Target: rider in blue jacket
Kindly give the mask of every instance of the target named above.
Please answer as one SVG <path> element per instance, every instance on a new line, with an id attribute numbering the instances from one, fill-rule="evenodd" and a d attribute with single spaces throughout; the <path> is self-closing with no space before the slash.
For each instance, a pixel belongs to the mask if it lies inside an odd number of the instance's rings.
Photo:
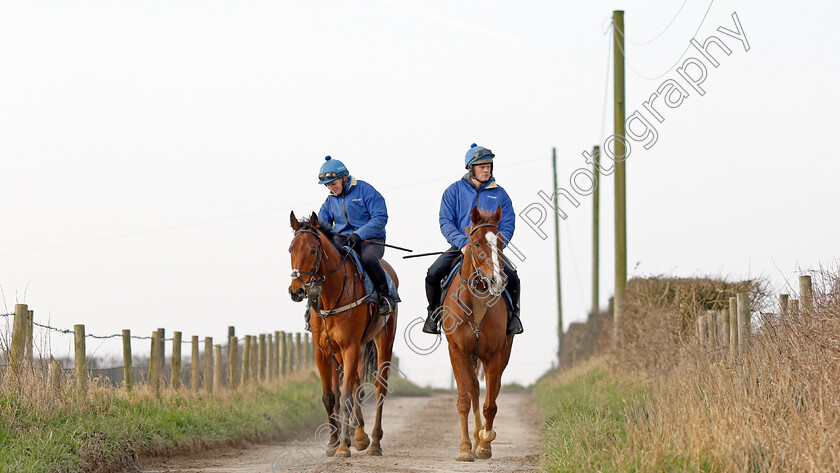
<path id="1" fill-rule="evenodd" d="M 318 214 L 318 219 L 321 224 L 329 226 L 336 235 L 332 241 L 337 247 L 349 246 L 357 252 L 365 270 L 370 277 L 379 296 L 379 314 L 383 315 L 393 311 L 395 304 L 388 288 L 386 274 L 379 261 L 384 254 L 385 229 L 388 219 L 387 209 L 384 198 L 373 186 L 364 181 L 352 177 L 344 164 L 340 161 L 327 156 L 319 171 L 319 184 L 324 184 L 330 192 Z M 309 312 L 307 309 L 307 326 Z"/>
<path id="2" fill-rule="evenodd" d="M 428 316 L 423 328 L 426 333 L 439 334 L 439 315 L 436 311 L 441 299 L 441 283 L 448 273 L 454 260 L 465 251 L 465 246 L 468 240 L 464 229 L 471 224 L 471 213 L 473 206 L 485 211 L 495 211 L 499 205 L 502 209 L 502 218 L 498 226 L 503 238 L 504 247 L 512 239 L 515 228 L 515 215 L 510 197 L 502 187 L 497 184 L 492 174 L 494 154 L 490 150 L 473 143 L 465 158 L 465 168 L 469 170 L 461 179 L 452 184 L 444 191 L 441 201 L 439 217 L 440 228 L 443 235 L 452 246 L 437 259 L 428 270 L 425 282 L 428 304 Z M 519 317 L 519 304 L 520 282 L 516 271 L 505 260 L 504 271 L 507 277 L 507 285 L 514 307 L 514 313 L 509 320 L 507 330 L 509 334 L 519 334 L 523 331 Z"/>

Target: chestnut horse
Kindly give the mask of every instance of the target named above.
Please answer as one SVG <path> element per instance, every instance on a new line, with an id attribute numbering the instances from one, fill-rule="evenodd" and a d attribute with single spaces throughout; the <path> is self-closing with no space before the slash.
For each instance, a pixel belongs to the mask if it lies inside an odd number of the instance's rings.
<path id="1" fill-rule="evenodd" d="M 350 457 L 350 428 L 355 427 L 354 445 L 357 450 L 365 450 L 370 444 L 369 455 L 382 455 L 380 442 L 383 435 L 381 419 L 397 325 L 397 311 L 396 307 L 382 328 L 384 317 L 370 311 L 364 293 L 363 281 L 354 264 L 341 254 L 331 241 L 329 231 L 320 227 L 317 216 L 313 211 L 308 221 L 297 221 L 293 211 L 290 216 L 292 228 L 295 232 L 290 248 L 293 279 L 288 291 L 296 303 L 308 296 L 311 304 L 310 323 L 313 339 L 316 346 L 315 359 L 322 382 L 323 395 L 322 400 L 328 415 L 331 431 L 327 454 L 342 457 Z M 364 430 L 364 423 L 360 406 L 368 401 L 360 384 L 363 348 L 370 341 L 375 342 L 377 362 L 373 379 L 377 392 L 378 404 L 371 442 Z M 392 267 L 382 259 L 381 264 L 398 287 L 398 280 Z M 371 322 L 380 329 L 365 330 Z"/>
<path id="2" fill-rule="evenodd" d="M 502 238 L 498 226 L 503 211 L 500 206 L 492 215 L 473 207 L 471 214 L 472 225 L 466 229 L 468 236 L 467 247 L 458 279 L 449 287 L 442 310 L 443 330 L 447 338 L 450 356 L 458 391 L 457 406 L 461 422 L 461 440 L 458 461 L 474 461 L 476 456 L 481 459 L 488 459 L 492 456 L 491 443 L 496 437 L 493 425 L 497 409 L 496 401 L 501 385 L 501 376 L 509 360 L 514 336 L 506 334 L 507 320 L 507 307 L 502 295 L 506 282 L 503 269 L 502 248 Z M 483 364 L 486 386 L 486 396 L 483 412 L 486 423 L 482 427 L 482 419 L 478 409 L 479 399 L 478 361 Z M 472 450 L 468 423 L 471 404 L 473 408 L 475 451 Z"/>

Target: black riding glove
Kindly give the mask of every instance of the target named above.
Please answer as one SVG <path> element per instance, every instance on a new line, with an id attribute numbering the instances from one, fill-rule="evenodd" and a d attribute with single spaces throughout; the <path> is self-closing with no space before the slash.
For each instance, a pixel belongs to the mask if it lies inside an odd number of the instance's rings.
<path id="1" fill-rule="evenodd" d="M 350 248 L 357 249 L 359 248 L 359 243 L 362 241 L 360 236 L 356 233 L 352 233 L 348 240 L 347 244 Z"/>

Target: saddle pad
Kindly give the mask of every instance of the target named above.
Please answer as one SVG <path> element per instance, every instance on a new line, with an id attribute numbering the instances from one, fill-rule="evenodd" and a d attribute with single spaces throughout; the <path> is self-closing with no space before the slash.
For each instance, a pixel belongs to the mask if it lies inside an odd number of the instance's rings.
<path id="1" fill-rule="evenodd" d="M 355 265 L 360 274 L 362 274 L 364 284 L 365 294 L 371 295 L 374 301 L 378 298 L 378 294 L 368 274 L 364 270 L 357 252 L 349 247 L 345 246 L 341 248 L 350 254 Z M 397 289 L 387 271 L 385 271 L 387 282 L 391 295 L 395 302 L 401 302 Z"/>

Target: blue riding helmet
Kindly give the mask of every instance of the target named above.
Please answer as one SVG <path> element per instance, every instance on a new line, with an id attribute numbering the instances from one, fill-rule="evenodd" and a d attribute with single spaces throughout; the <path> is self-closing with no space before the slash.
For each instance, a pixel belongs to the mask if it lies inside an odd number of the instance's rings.
<path id="1" fill-rule="evenodd" d="M 488 164 L 492 164 L 494 155 L 491 150 L 477 145 L 476 143 L 473 143 L 467 152 L 465 158 L 465 169 L 469 169 L 471 165 Z"/>
<path id="2" fill-rule="evenodd" d="M 331 156 L 326 156 L 325 161 L 320 168 L 318 176 L 319 180 L 318 184 L 323 185 L 345 176 L 349 175 L 349 172 L 344 164 L 339 160 L 331 158 Z"/>

